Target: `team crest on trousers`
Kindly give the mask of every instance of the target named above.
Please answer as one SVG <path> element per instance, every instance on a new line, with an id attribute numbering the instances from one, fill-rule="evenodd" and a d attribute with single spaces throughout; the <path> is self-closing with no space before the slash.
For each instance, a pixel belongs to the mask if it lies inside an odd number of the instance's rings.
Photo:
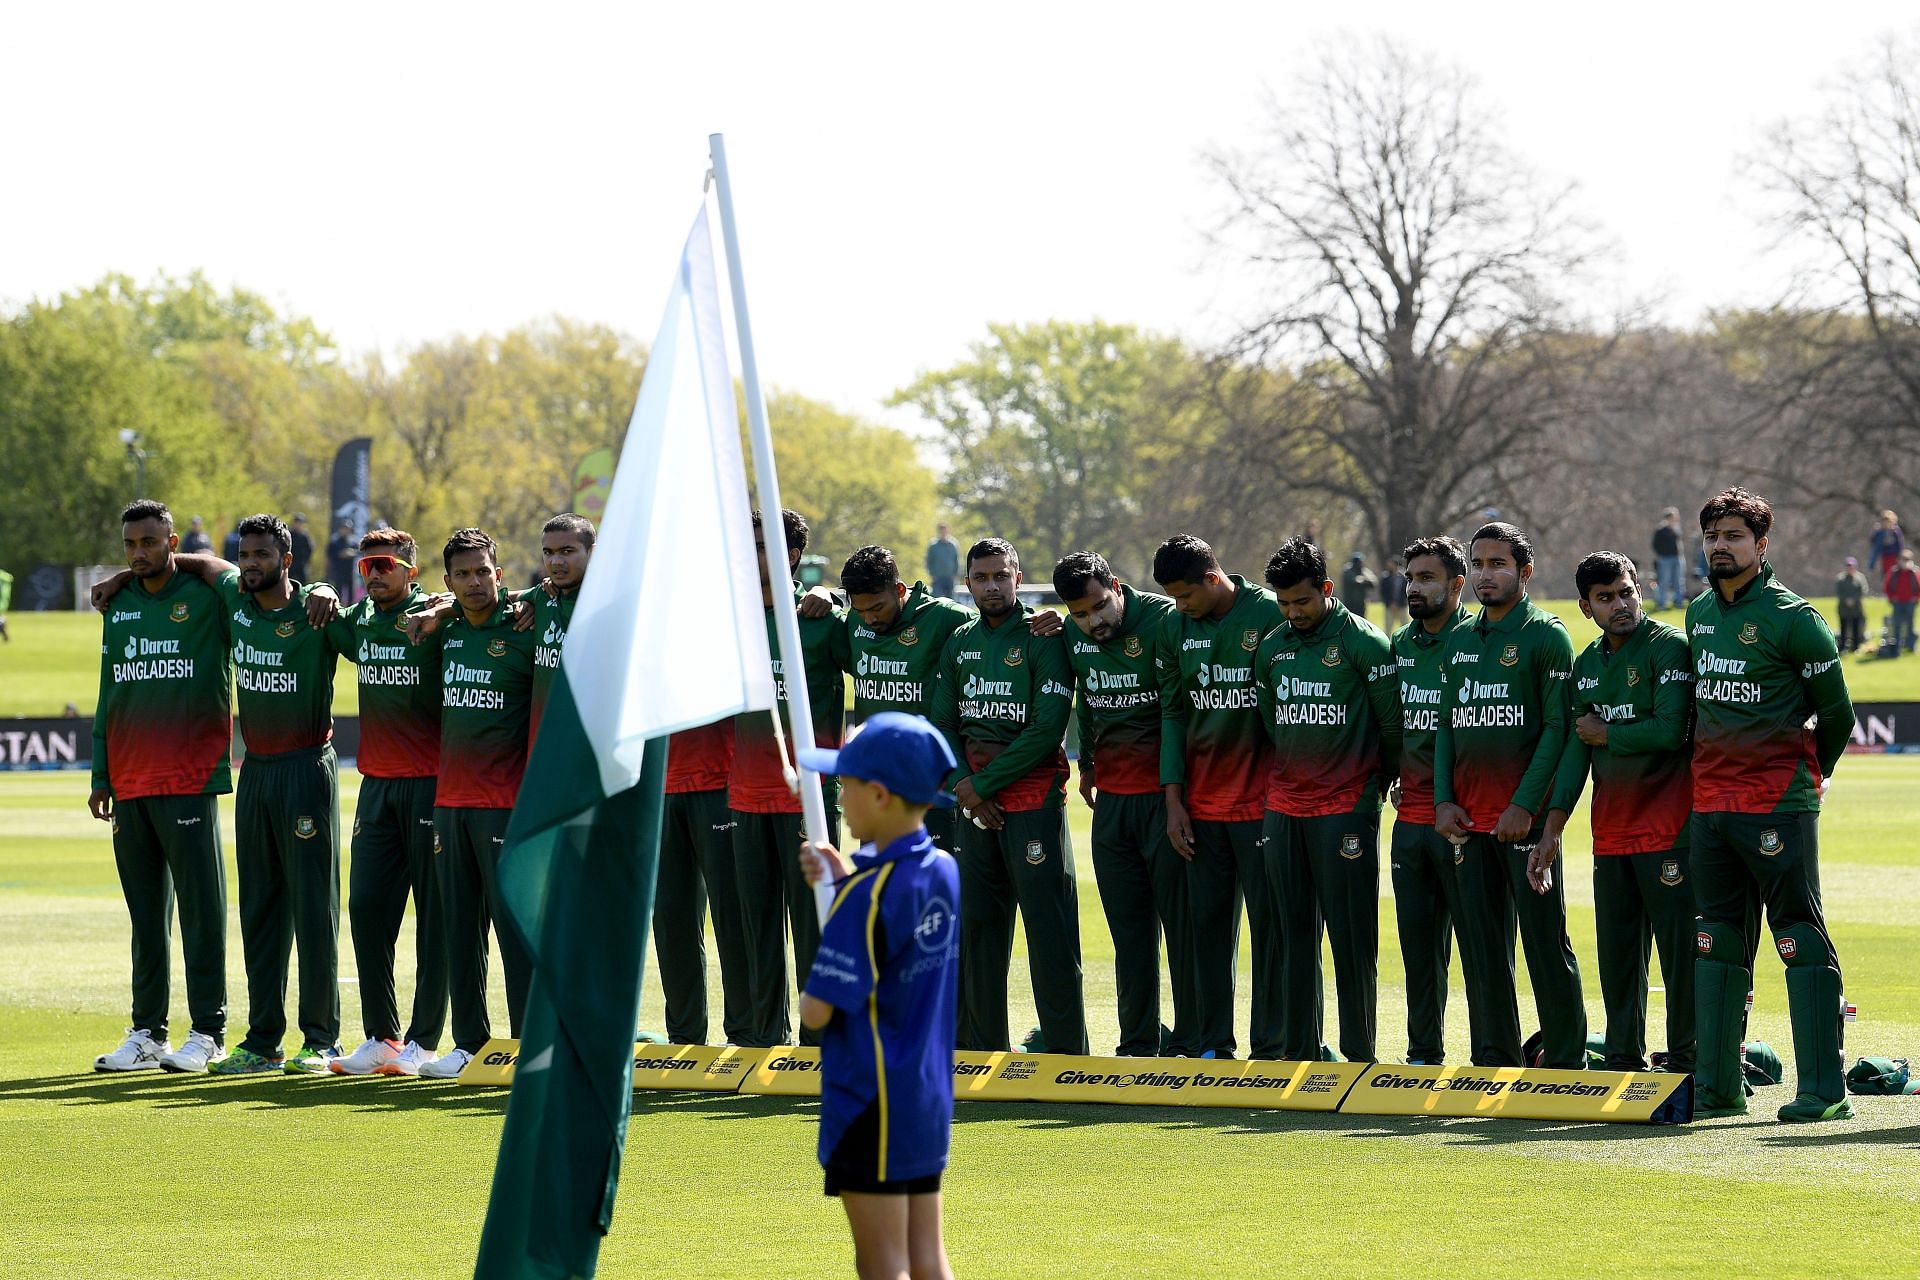
<path id="1" fill-rule="evenodd" d="M 434 834 L 432 847 L 434 855 L 440 855 L 443 849 L 442 840 L 440 833 L 437 829 Z"/>
<path id="2" fill-rule="evenodd" d="M 1500 665 L 1507 667 L 1516 666 L 1519 660 L 1518 648 L 1517 644 L 1508 644 L 1499 659 Z"/>
<path id="3" fill-rule="evenodd" d="M 1465 859 L 1464 846 L 1456 845 L 1454 852 L 1454 861 L 1456 866 L 1463 865 Z"/>
<path id="4" fill-rule="evenodd" d="M 1782 847 L 1782 841 L 1778 831 L 1774 829 L 1767 829 L 1760 834 L 1759 841 L 1759 850 L 1763 855 L 1770 856 L 1778 855 Z"/>
<path id="5" fill-rule="evenodd" d="M 909 626 L 898 633 L 897 642 L 903 647 L 911 647 L 917 644 L 919 638 L 916 627 Z"/>
<path id="6" fill-rule="evenodd" d="M 1043 843 L 1037 840 L 1027 842 L 1025 857 L 1028 863 L 1034 865 L 1041 865 L 1046 860 L 1046 853 Z"/>
<path id="7" fill-rule="evenodd" d="M 177 623 L 185 622 L 190 618 L 189 607 L 185 601 L 174 603 L 169 614 L 170 621 Z"/>
<path id="8" fill-rule="evenodd" d="M 1360 858 L 1362 853 L 1362 842 L 1357 834 L 1347 834 L 1342 837 L 1340 852 L 1342 857 L 1349 860 L 1354 860 Z"/>
<path id="9" fill-rule="evenodd" d="M 1144 649 L 1143 643 L 1138 635 L 1130 635 L 1125 638 L 1122 648 L 1123 652 L 1126 656 L 1136 658 L 1142 656 Z"/>
<path id="10" fill-rule="evenodd" d="M 1260 633 L 1258 629 L 1250 628 L 1244 631 L 1241 641 L 1241 646 L 1245 651 L 1252 652 L 1258 648 Z"/>
<path id="11" fill-rule="evenodd" d="M 294 827 L 294 834 L 300 839 L 310 839 L 316 834 L 317 828 L 313 819 L 309 816 L 301 816 L 296 819 Z"/>
<path id="12" fill-rule="evenodd" d="M 1660 873 L 1660 880 L 1664 885 L 1676 886 L 1682 882 L 1684 878 L 1677 859 L 1667 859 L 1662 862 Z"/>

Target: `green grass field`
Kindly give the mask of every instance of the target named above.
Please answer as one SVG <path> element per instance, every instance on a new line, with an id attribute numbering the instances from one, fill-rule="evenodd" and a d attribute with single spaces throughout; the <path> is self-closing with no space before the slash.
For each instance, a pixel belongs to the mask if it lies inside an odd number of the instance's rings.
<path id="1" fill-rule="evenodd" d="M 1097 1105 L 969 1104 L 958 1111 L 946 1199 L 949 1246 L 959 1274 L 1013 1277 L 1476 1273 L 1480 1275 L 1913 1274 L 1912 1230 L 1920 1212 L 1920 1098 L 1858 1099 L 1855 1122 L 1790 1129 L 1770 1118 L 1787 1089 L 1761 1090 L 1753 1117 L 1674 1129 L 1489 1120 L 1405 1120 Z M 281 1267 L 463 1274 L 471 1267 L 501 1125 L 505 1094 L 415 1081 L 260 1078 L 96 1077 L 90 1059 L 119 1040 L 127 995 L 127 929 L 105 828 L 85 814 L 85 774 L 0 774 L 0 1255 L 17 1275 L 92 1277 L 131 1267 L 272 1273 Z M 839 1208 L 819 1195 L 812 1102 L 639 1093 L 604 1276 L 843 1274 L 851 1257 Z M 1919 1056 L 1920 759 L 1853 756 L 1841 767 L 1823 824 L 1825 899 L 1859 1014 L 1848 1052 Z M 1087 855 L 1087 813 L 1074 811 L 1089 1014 L 1096 1051 L 1114 1044 L 1111 951 Z M 1589 859 L 1583 843 L 1568 854 L 1571 929 L 1598 1027 Z M 1404 1008 L 1391 902 L 1382 898 L 1381 1054 L 1401 1051 Z M 1791 1056 L 1780 968 L 1763 949 L 1753 1032 Z M 351 946 L 342 938 L 344 1038 L 359 1034 Z M 1464 1060 L 1465 1007 L 1456 967 L 1449 1052 Z M 244 1021 L 237 921 L 229 927 L 230 996 Z M 1022 955 L 1015 955 L 1015 1026 L 1032 1023 Z M 649 983 L 645 1022 L 659 1025 L 659 992 Z M 185 1023 L 177 950 L 174 1018 Z M 401 934 L 402 974 L 410 972 L 410 928 Z M 1655 988 L 1649 1022 L 1661 1027 L 1663 994 Z"/>

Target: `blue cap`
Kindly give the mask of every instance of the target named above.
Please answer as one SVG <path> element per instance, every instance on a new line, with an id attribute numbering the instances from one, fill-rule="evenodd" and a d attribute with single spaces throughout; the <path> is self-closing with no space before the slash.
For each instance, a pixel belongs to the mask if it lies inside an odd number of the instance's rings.
<path id="1" fill-rule="evenodd" d="M 957 763 L 946 738 L 924 717 L 896 712 L 882 712 L 868 718 L 840 750 L 814 749 L 799 753 L 799 763 L 819 773 L 879 783 L 908 802 L 943 807 L 955 804 L 955 797 L 940 788 Z"/>

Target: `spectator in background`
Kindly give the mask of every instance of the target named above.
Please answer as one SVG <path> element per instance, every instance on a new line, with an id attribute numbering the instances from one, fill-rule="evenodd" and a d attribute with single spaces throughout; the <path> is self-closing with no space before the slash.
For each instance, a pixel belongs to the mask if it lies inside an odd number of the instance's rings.
<path id="1" fill-rule="evenodd" d="M 294 581 L 304 584 L 310 582 L 309 569 L 314 546 L 304 515 L 295 512 L 290 519 L 291 549 L 292 562 L 288 572 Z"/>
<path id="2" fill-rule="evenodd" d="M 1661 610 L 1683 606 L 1687 600 L 1682 538 L 1678 508 L 1669 507 L 1664 511 L 1661 523 L 1653 532 L 1651 542 L 1656 568 L 1656 607 Z"/>
<path id="3" fill-rule="evenodd" d="M 1371 595 L 1377 584 L 1377 578 L 1366 569 L 1363 556 L 1356 553 L 1350 557 L 1349 563 L 1342 573 L 1341 586 L 1341 599 L 1346 608 L 1357 617 L 1365 618 Z"/>
<path id="4" fill-rule="evenodd" d="M 237 563 L 241 537 L 237 525 L 224 537 L 222 556 L 228 563 Z"/>
<path id="5" fill-rule="evenodd" d="M 1407 581 L 1401 561 L 1396 558 L 1389 561 L 1386 573 L 1382 575 L 1379 586 L 1384 616 L 1383 628 L 1389 635 L 1406 620 L 1406 593 Z"/>
<path id="6" fill-rule="evenodd" d="M 179 551 L 190 553 L 204 553 L 211 552 L 212 546 L 210 537 L 205 530 L 203 519 L 200 515 L 193 515 L 190 520 L 189 530 L 181 540 Z"/>
<path id="7" fill-rule="evenodd" d="M 340 594 L 342 601 L 350 603 L 357 600 L 356 581 L 357 575 L 353 571 L 358 555 L 359 538 L 349 520 L 341 519 L 327 546 L 328 578 Z"/>
<path id="8" fill-rule="evenodd" d="M 929 584 L 933 594 L 942 598 L 952 598 L 956 579 L 960 570 L 960 549 L 950 534 L 948 525 L 943 522 L 937 525 L 937 537 L 927 546 L 925 562 Z"/>
<path id="9" fill-rule="evenodd" d="M 1322 547 L 1321 534 L 1322 527 L 1320 519 L 1310 517 L 1305 523 L 1304 529 L 1301 535 L 1302 540 L 1313 546 Z"/>
<path id="10" fill-rule="evenodd" d="M 1904 536 L 1895 513 L 1891 509 L 1880 512 L 1879 523 L 1871 535 L 1866 570 L 1870 581 L 1884 584 L 1893 573 L 1905 548 Z"/>
<path id="11" fill-rule="evenodd" d="M 1915 625 L 1916 604 L 1920 604 L 1920 568 L 1916 568 L 1914 552 L 1910 549 L 1903 549 L 1898 561 L 1886 578 L 1885 585 L 1887 597 L 1892 607 L 1892 643 L 1896 651 L 1913 652 L 1916 646 Z"/>
<path id="12" fill-rule="evenodd" d="M 1860 572 L 1857 558 L 1846 557 L 1842 574 L 1837 577 L 1835 587 L 1837 609 L 1839 649 L 1844 653 L 1857 652 L 1863 646 L 1866 616 L 1865 600 L 1869 590 L 1868 579 Z"/>

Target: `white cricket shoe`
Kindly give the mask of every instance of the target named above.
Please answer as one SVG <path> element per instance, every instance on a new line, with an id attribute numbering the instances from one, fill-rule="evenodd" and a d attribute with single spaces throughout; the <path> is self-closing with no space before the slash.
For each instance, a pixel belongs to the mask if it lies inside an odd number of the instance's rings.
<path id="1" fill-rule="evenodd" d="M 416 1077 L 421 1074 L 423 1067 L 434 1059 L 434 1051 L 410 1040 L 397 1055 L 374 1069 L 377 1074 L 392 1076 Z"/>
<path id="2" fill-rule="evenodd" d="M 372 1074 L 385 1064 L 400 1055 L 401 1047 L 397 1040 L 381 1038 L 369 1038 L 351 1054 L 331 1060 L 328 1065 L 330 1071 L 335 1074 L 357 1076 Z"/>
<path id="3" fill-rule="evenodd" d="M 164 1040 L 155 1041 L 145 1029 L 129 1029 L 125 1039 L 115 1050 L 95 1057 L 94 1068 L 97 1072 L 125 1072 L 160 1069 L 162 1056 L 170 1052 L 171 1044 Z"/>
<path id="4" fill-rule="evenodd" d="M 421 1065 L 418 1072 L 422 1078 L 439 1079 L 453 1079 L 458 1077 L 471 1060 L 472 1056 L 468 1051 L 455 1047 L 443 1055 Z"/>
<path id="5" fill-rule="evenodd" d="M 159 1061 L 161 1068 L 172 1073 L 205 1073 L 211 1064 L 225 1058 L 227 1052 L 209 1036 L 193 1030 L 181 1047 L 162 1056 Z"/>

